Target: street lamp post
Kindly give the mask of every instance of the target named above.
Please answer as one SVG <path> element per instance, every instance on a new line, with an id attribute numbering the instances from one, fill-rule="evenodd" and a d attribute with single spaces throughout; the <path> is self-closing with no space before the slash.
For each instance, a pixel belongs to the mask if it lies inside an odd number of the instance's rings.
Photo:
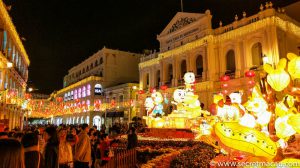
<path id="1" fill-rule="evenodd" d="M 132 96 L 133 90 L 136 90 L 137 88 L 137 86 L 134 86 L 130 87 L 129 104 L 131 106 L 129 107 L 128 122 L 128 126 L 131 120 L 131 116 L 132 117 L 131 115 L 132 109 L 131 100 L 132 102 Z"/>

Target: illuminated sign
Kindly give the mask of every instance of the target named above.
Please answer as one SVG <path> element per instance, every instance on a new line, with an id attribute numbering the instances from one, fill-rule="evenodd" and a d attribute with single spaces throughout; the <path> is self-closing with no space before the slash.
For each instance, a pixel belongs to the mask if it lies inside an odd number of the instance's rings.
<path id="1" fill-rule="evenodd" d="M 96 84 L 95 87 L 95 91 L 94 89 L 95 95 L 102 95 L 102 91 L 103 92 L 101 84 Z"/>

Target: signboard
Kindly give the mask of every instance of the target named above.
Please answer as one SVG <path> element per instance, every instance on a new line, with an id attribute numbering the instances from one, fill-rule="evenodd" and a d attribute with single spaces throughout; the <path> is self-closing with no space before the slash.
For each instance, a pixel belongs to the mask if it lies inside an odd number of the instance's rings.
<path id="1" fill-rule="evenodd" d="M 102 95 L 102 91 L 103 92 L 101 84 L 96 84 L 95 86 L 95 90 L 94 91 L 95 95 Z"/>

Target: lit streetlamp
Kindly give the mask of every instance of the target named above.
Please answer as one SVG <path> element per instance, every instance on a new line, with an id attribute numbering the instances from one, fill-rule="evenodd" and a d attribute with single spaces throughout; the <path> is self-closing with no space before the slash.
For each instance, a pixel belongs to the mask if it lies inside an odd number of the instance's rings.
<path id="1" fill-rule="evenodd" d="M 137 86 L 134 86 L 130 87 L 129 104 L 130 104 L 128 118 L 128 126 L 130 122 L 132 117 L 131 115 L 132 111 L 132 107 L 131 102 L 133 102 L 132 97 L 133 90 L 136 90 L 137 88 Z"/>

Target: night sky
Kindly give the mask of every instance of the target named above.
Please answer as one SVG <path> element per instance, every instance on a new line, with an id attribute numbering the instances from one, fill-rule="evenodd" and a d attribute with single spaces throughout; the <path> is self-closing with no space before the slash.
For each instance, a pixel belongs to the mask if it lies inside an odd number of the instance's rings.
<path id="1" fill-rule="evenodd" d="M 141 53 L 145 49 L 155 49 L 158 51 L 159 45 L 156 37 L 164 28 L 176 13 L 180 11 L 180 0 L 79 0 L 3 0 L 8 5 L 13 5 L 9 12 L 20 36 L 26 39 L 23 43 L 28 54 L 31 62 L 29 69 L 29 84 L 38 89 L 38 92 L 48 94 L 55 90 L 61 89 L 63 82 L 63 76 L 67 74 L 68 69 L 78 64 L 105 46 L 110 48 Z M 238 14 L 240 19 L 243 11 L 246 11 L 247 15 L 253 14 L 259 11 L 259 5 L 267 0 L 183 0 L 184 8 L 184 12 L 193 12 L 204 13 L 206 9 L 210 9 L 213 16 L 214 28 L 222 20 L 224 25 L 234 21 L 234 15 Z M 274 0 L 273 3 L 275 7 L 288 5 L 299 0 Z"/>

